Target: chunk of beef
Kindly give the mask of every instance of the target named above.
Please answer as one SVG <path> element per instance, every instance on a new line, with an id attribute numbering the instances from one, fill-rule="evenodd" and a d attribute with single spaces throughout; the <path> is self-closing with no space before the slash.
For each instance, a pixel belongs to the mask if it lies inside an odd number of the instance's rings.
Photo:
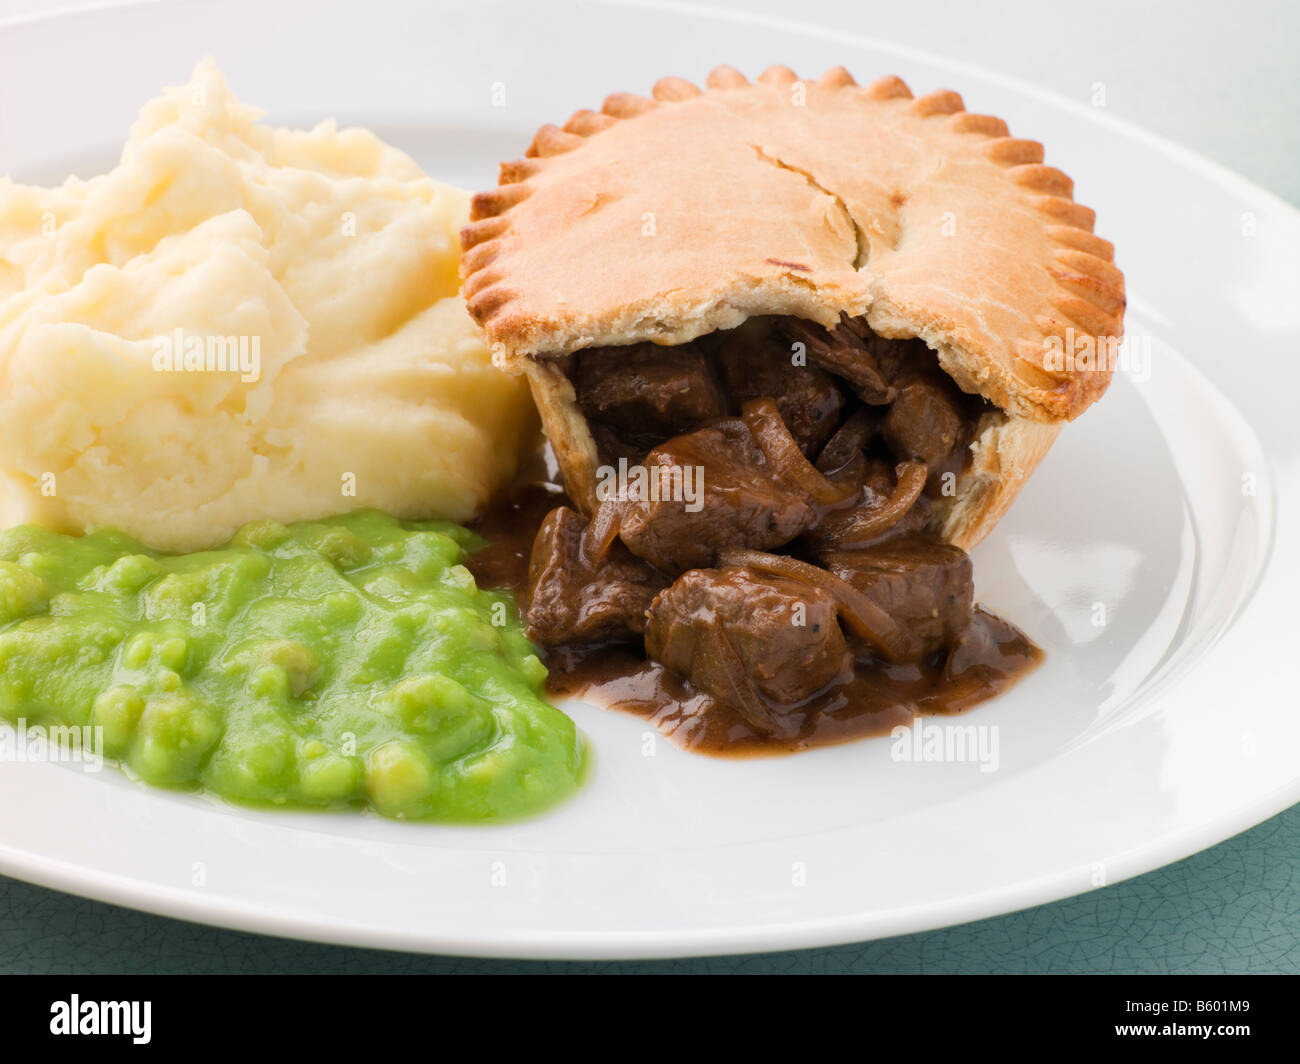
<path id="1" fill-rule="evenodd" d="M 879 368 L 884 378 L 891 386 L 901 387 L 914 380 L 943 372 L 938 367 L 935 353 L 922 340 L 915 338 L 886 338 L 874 334 L 860 318 L 848 323 L 848 328 L 854 330 Z"/>
<path id="2" fill-rule="evenodd" d="M 764 319 L 752 319 L 739 328 L 716 334 L 717 354 L 728 394 L 736 407 L 751 399 L 769 397 L 775 399 L 783 419 L 806 456 L 816 454 L 835 431 L 844 405 L 844 397 L 830 375 L 813 365 L 793 365 L 791 345 Z"/>
<path id="3" fill-rule="evenodd" d="M 918 637 L 925 655 L 952 645 L 971 620 L 973 605 L 972 567 L 967 553 L 924 532 L 891 536 L 869 549 L 829 551 L 821 555 L 825 567 L 863 593 L 898 622 L 908 625 Z"/>
<path id="4" fill-rule="evenodd" d="M 778 320 L 778 329 L 787 340 L 804 344 L 808 358 L 813 364 L 845 380 L 865 403 L 876 406 L 890 404 L 896 396 L 896 390 L 889 384 L 871 352 L 866 337 L 870 334 L 865 325 L 845 315 L 838 326 L 828 330 L 814 322 L 796 318 L 783 318 Z"/>
<path id="5" fill-rule="evenodd" d="M 609 426 L 598 422 L 589 422 L 588 426 L 597 448 L 597 452 L 602 464 L 617 466 L 619 458 L 625 459 L 630 463 L 639 462 L 646 452 L 658 439 L 648 441 L 635 437 L 628 439 Z"/>
<path id="6" fill-rule="evenodd" d="M 629 499 L 623 513 L 619 532 L 624 543 L 635 554 L 668 574 L 712 565 L 719 550 L 738 546 L 770 551 L 788 543 L 816 522 L 817 512 L 807 494 L 777 478 L 746 424 L 738 419 L 724 419 L 711 426 L 668 441 L 648 453 L 645 464 L 662 485 L 668 477 L 658 470 L 675 471 L 680 484 L 694 484 L 699 490 L 696 500 L 666 497 Z M 670 496 L 681 492 L 660 492 Z"/>
<path id="7" fill-rule="evenodd" d="M 529 567 L 530 601 L 526 616 L 528 636 L 539 644 L 549 646 L 630 638 L 645 631 L 645 614 L 655 594 L 667 584 L 667 579 L 615 541 L 605 558 L 595 563 L 583 553 L 584 518 L 570 508 L 561 506 L 552 511 L 543 522 L 534 541 Z"/>
<path id="8" fill-rule="evenodd" d="M 965 427 L 964 419 L 953 400 L 939 384 L 917 379 L 902 387 L 884 419 L 881 430 L 882 437 L 897 458 L 922 461 L 932 473 L 944 465 L 962 441 Z"/>
<path id="9" fill-rule="evenodd" d="M 980 689 L 1019 670 L 1015 665 L 1026 666 L 1040 659 L 1041 651 L 1015 626 L 977 606 L 972 620 L 950 648 L 943 670 L 944 682 L 952 688 L 962 686 Z"/>
<path id="10" fill-rule="evenodd" d="M 718 570 L 691 570 L 655 598 L 649 613 L 646 635 L 646 653 L 703 690 L 742 713 L 754 727 L 767 731 L 780 729 L 780 711 L 798 705 L 833 683 L 851 678 L 853 661 L 837 617 L 835 603 L 823 590 L 785 578 L 759 575 L 745 568 L 730 567 Z"/>
<path id="11" fill-rule="evenodd" d="M 671 348 L 642 342 L 625 347 L 596 348 L 578 352 L 572 377 L 580 407 L 588 420 L 608 423 L 630 438 L 662 439 L 685 432 L 727 414 L 726 403 L 708 357 L 692 343 Z"/>

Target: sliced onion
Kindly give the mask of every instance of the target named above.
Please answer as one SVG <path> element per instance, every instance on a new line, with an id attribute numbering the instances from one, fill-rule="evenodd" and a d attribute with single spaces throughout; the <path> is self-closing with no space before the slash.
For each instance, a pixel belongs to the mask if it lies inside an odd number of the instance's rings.
<path id="1" fill-rule="evenodd" d="M 855 634 L 879 648 L 891 662 L 916 661 L 921 655 L 921 646 L 917 638 L 869 598 L 846 581 L 824 569 L 791 557 L 744 549 L 728 549 L 719 553 L 719 565 L 735 565 L 787 578 L 819 588 L 831 596 L 841 617 Z"/>
<path id="2" fill-rule="evenodd" d="M 619 533 L 622 511 L 620 500 L 606 499 L 598 504 L 597 508 L 582 536 L 581 551 L 584 559 L 591 564 L 598 565 L 604 561 Z"/>
<path id="3" fill-rule="evenodd" d="M 861 455 L 866 444 L 872 435 L 874 418 L 865 410 L 857 410 L 834 434 L 823 449 L 817 460 L 816 467 L 820 472 L 828 476 L 837 472 L 851 461 L 855 456 Z M 829 466 L 829 462 L 837 462 L 835 466 Z"/>
<path id="4" fill-rule="evenodd" d="M 707 639 L 708 652 L 712 654 L 724 677 L 727 687 L 727 696 L 722 700 L 738 710 L 755 727 L 762 731 L 774 731 L 777 725 L 771 710 L 765 702 L 750 678 L 740 655 L 723 625 L 719 627 L 702 639 Z"/>
<path id="5" fill-rule="evenodd" d="M 777 475 L 805 491 L 814 501 L 823 505 L 834 505 L 846 502 L 859 491 L 857 485 L 838 485 L 828 480 L 806 458 L 784 422 L 773 398 L 759 398 L 743 403 L 742 417 L 760 448 Z"/>
<path id="6" fill-rule="evenodd" d="M 814 530 L 814 534 L 823 530 L 828 534 L 815 537 L 820 541 L 846 547 L 867 542 L 884 534 L 907 514 L 920 496 L 928 479 L 928 470 L 923 462 L 903 462 L 896 468 L 897 482 L 891 494 L 877 507 L 855 511 L 847 519 L 830 527 Z"/>

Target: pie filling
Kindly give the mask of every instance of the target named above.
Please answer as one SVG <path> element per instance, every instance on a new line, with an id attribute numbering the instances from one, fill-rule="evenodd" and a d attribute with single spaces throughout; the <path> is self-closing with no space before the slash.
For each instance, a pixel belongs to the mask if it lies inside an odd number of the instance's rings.
<path id="1" fill-rule="evenodd" d="M 954 494 L 975 438 L 1004 415 L 984 399 L 961 392 L 922 341 L 877 338 L 861 320 L 844 319 L 833 331 L 797 318 L 759 318 L 674 348 L 647 344 L 582 350 L 562 360 L 600 454 L 597 504 L 590 520 L 549 493 L 513 503 L 483 530 L 520 532 L 526 511 L 540 518 L 524 574 L 520 549 L 480 561 L 524 596 L 529 637 L 546 650 L 554 692 L 579 693 L 647 717 L 679 745 L 713 754 L 799 749 L 889 730 L 923 712 L 956 712 L 994 695 L 1038 662 L 1042 653 L 1017 629 L 974 605 L 970 558 L 926 529 L 932 510 Z M 512 575 L 499 568 L 502 556 L 520 559 Z"/>

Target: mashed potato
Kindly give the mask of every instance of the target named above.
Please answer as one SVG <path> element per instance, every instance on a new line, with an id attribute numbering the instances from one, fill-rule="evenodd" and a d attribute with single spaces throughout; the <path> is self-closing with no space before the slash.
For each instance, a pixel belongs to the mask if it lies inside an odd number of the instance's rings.
<path id="1" fill-rule="evenodd" d="M 535 428 L 524 383 L 498 372 L 457 294 L 458 230 L 467 217 L 468 195 L 429 180 L 412 160 L 363 129 L 339 130 L 329 121 L 306 133 L 257 125 L 259 112 L 236 101 L 214 65 L 201 64 L 190 82 L 145 106 L 113 172 L 48 190 L 0 180 L 0 527 L 29 521 L 71 533 L 113 527 L 161 550 L 190 551 L 218 544 L 251 519 L 291 522 L 374 506 L 401 518 L 466 520 L 513 471 L 522 442 Z"/>

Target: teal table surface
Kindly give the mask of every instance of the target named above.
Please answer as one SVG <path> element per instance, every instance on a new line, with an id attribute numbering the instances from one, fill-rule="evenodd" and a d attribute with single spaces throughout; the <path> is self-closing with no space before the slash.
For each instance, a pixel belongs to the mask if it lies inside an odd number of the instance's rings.
<path id="1" fill-rule="evenodd" d="M 902 973 L 1300 973 L 1300 805 L 1214 847 L 1138 878 L 1067 900 L 954 928 L 841 947 L 773 954 L 639 963 L 576 964 L 474 960 L 326 946 L 208 928 L 74 897 L 0 877 L 0 973 L 185 973 L 493 973 L 497 972 Z M 1087 100 L 1095 83 L 1104 81 L 1111 110 L 1216 160 L 1296 204 L 1300 199 L 1300 62 L 1294 55 L 1300 35 L 1300 5 L 1288 0 L 1245 0 L 1228 6 L 1211 0 L 1186 3 L 1097 0 L 1085 6 L 1012 0 L 990 3 L 803 0 L 798 16 L 994 69 L 1076 99 Z M 0 17 L 50 6 L 47 0 L 0 0 Z M 788 0 L 720 4 L 790 15 Z"/>

